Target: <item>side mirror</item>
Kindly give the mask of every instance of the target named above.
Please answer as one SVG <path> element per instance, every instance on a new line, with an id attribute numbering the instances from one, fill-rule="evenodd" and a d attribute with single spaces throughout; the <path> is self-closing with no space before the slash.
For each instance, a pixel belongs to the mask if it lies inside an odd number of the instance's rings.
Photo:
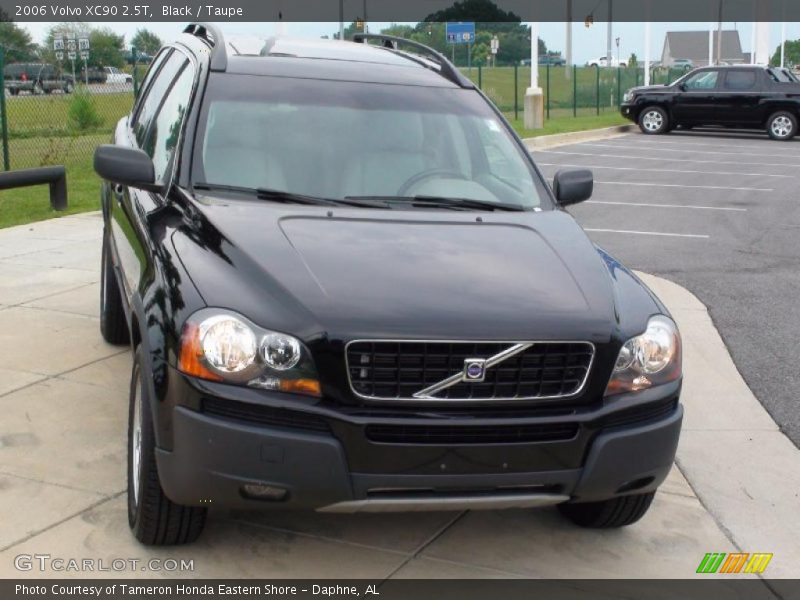
<path id="1" fill-rule="evenodd" d="M 587 169 L 568 169 L 559 171 L 554 175 L 553 186 L 553 191 L 558 203 L 562 206 L 572 205 L 581 202 L 590 198 L 593 192 L 593 172 Z"/>
<path id="2" fill-rule="evenodd" d="M 680 83 L 678 86 L 679 90 L 685 92 L 687 89 L 687 87 L 685 83 Z"/>
<path id="3" fill-rule="evenodd" d="M 98 147 L 95 152 L 94 159 L 94 169 L 99 176 L 114 183 L 154 192 L 160 192 L 164 186 L 155 182 L 155 174 L 154 165 L 150 157 L 141 150 L 122 146 L 105 144 Z"/>

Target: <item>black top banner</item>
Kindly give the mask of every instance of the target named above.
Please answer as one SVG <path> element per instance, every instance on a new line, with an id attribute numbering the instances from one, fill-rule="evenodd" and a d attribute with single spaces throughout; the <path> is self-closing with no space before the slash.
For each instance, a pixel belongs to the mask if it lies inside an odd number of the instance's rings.
<path id="1" fill-rule="evenodd" d="M 457 0 L 166 0 L 151 4 L 146 0 L 40 0 L 0 0 L 6 19 L 23 22 L 28 21 L 154 22 L 158 21 L 319 22 L 351 22 L 364 19 L 374 22 L 462 21 L 493 22 L 533 21 L 542 22 L 601 22 L 611 20 L 617 22 L 754 22 L 800 21 L 800 0 Z"/>

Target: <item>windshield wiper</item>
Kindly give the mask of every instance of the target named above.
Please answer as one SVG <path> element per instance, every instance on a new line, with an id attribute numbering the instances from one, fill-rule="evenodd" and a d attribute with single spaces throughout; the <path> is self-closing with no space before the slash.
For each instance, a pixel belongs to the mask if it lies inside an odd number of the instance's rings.
<path id="1" fill-rule="evenodd" d="M 194 189 L 207 190 L 215 190 L 232 192 L 253 195 L 259 199 L 282 203 L 286 203 L 312 205 L 335 205 L 336 201 L 327 199 L 304 195 L 266 188 L 252 188 L 240 186 L 200 182 L 193 185 Z"/>
<path id="2" fill-rule="evenodd" d="M 332 199 L 299 194 L 266 188 L 252 188 L 240 186 L 200 182 L 193 185 L 194 189 L 207 190 L 217 190 L 254 195 L 259 199 L 282 203 L 289 203 L 311 205 L 323 205 L 330 206 L 339 205 L 386 209 L 391 208 L 387 203 L 366 198 L 360 199 Z"/>
<path id="3" fill-rule="evenodd" d="M 365 200 L 380 201 L 389 204 L 396 203 L 409 205 L 417 207 L 429 207 L 444 208 L 454 210 L 481 210 L 492 211 L 496 210 L 503 211 L 525 211 L 524 207 L 514 204 L 487 201 L 465 198 L 456 198 L 418 195 L 413 197 L 393 196 L 347 196 L 344 200 Z"/>

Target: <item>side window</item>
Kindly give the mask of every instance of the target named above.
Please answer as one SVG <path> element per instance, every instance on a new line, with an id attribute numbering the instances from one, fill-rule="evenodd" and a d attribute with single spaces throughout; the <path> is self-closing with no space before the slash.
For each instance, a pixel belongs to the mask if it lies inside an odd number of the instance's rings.
<path id="1" fill-rule="evenodd" d="M 134 103 L 133 114 L 137 113 L 142 102 L 143 96 L 145 96 L 153 80 L 159 71 L 160 67 L 173 52 L 171 48 L 164 48 L 152 62 L 147 71 L 138 90 L 138 96 Z M 111 73 L 110 67 L 105 67 L 107 72 Z"/>
<path id="2" fill-rule="evenodd" d="M 691 76 L 685 81 L 686 90 L 710 90 L 716 88 L 719 72 L 720 71 L 713 70 L 709 71 L 704 71 Z"/>
<path id="3" fill-rule="evenodd" d="M 726 72 L 725 89 L 733 91 L 745 91 L 755 89 L 757 78 L 757 73 L 752 70 L 734 70 Z"/>
<path id="4" fill-rule="evenodd" d="M 143 148 L 148 132 L 162 102 L 176 75 L 188 61 L 182 54 L 175 52 L 166 60 L 149 87 L 145 92 L 132 125 L 134 136 L 139 147 Z"/>
<path id="5" fill-rule="evenodd" d="M 156 181 L 163 182 L 178 143 L 184 115 L 187 109 L 191 94 L 194 70 L 188 64 L 182 71 L 169 91 L 147 135 L 146 141 L 142 148 L 153 160 L 155 171 Z"/>

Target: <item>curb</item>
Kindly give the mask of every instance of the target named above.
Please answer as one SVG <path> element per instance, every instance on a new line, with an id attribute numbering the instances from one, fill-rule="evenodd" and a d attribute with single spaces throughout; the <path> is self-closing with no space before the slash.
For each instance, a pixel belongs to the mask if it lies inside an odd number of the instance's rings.
<path id="1" fill-rule="evenodd" d="M 533 150 L 586 141 L 611 138 L 633 131 L 637 127 L 631 124 L 580 131 L 549 135 L 531 138 L 526 138 L 522 140 L 528 150 Z"/>
<path id="2" fill-rule="evenodd" d="M 668 280 L 638 272 L 639 277 L 663 300 L 683 333 L 684 379 L 682 397 L 685 413 L 676 462 L 701 503 L 741 553 L 773 553 L 767 574 L 769 578 L 797 578 L 800 574 L 797 558 L 800 554 L 800 522 L 797 518 L 797 508 L 800 504 L 800 451 L 784 434 L 747 385 L 735 365 L 705 305 L 688 290 Z"/>

